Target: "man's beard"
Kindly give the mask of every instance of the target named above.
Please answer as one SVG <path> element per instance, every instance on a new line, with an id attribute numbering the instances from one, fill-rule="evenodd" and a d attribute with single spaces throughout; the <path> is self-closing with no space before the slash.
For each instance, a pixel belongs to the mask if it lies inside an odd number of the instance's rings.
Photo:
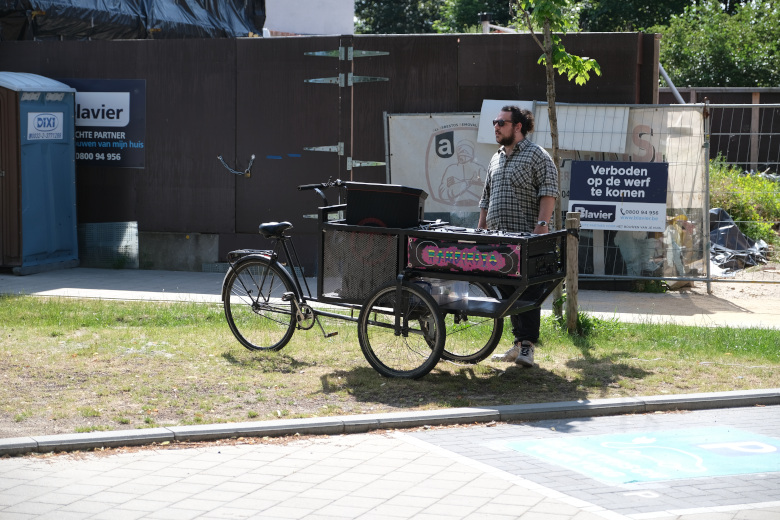
<path id="1" fill-rule="evenodd" d="M 509 146 L 513 144 L 514 142 L 514 136 L 504 136 L 499 139 L 497 139 L 497 143 L 501 145 L 502 146 Z"/>

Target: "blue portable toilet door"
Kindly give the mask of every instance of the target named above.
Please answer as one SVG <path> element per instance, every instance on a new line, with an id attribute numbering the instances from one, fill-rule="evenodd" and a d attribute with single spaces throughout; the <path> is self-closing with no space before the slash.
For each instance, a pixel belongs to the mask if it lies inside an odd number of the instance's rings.
<path id="1" fill-rule="evenodd" d="M 21 92 L 20 112 L 21 156 L 22 265 L 27 266 L 54 263 L 78 263 L 75 172 L 74 111 L 74 92 Z"/>

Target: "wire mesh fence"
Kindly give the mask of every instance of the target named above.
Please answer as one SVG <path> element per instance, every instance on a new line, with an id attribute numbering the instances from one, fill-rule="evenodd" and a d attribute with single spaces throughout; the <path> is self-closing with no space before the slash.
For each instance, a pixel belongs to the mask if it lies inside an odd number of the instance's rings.
<path id="1" fill-rule="evenodd" d="M 780 283 L 776 246 L 778 223 L 765 215 L 780 215 L 780 182 L 777 177 L 780 160 L 780 105 L 718 105 L 697 104 L 621 107 L 603 107 L 607 114 L 587 113 L 564 105 L 558 116 L 560 132 L 566 136 L 562 143 L 562 210 L 577 210 L 572 203 L 572 165 L 576 160 L 668 164 L 668 186 L 665 204 L 665 220 L 654 229 L 636 225 L 597 224 L 583 217 L 579 251 L 579 271 L 582 280 L 658 280 L 668 282 L 757 282 Z M 617 212 L 629 212 L 634 207 L 619 200 L 614 206 Z M 542 116 L 536 135 L 548 133 Z M 631 180 L 615 176 L 607 182 L 625 184 Z M 576 140 L 577 132 L 588 138 Z"/>
<path id="2" fill-rule="evenodd" d="M 712 262 L 711 275 L 715 281 L 780 283 L 780 256 L 778 252 L 780 224 L 780 126 L 780 104 L 708 104 L 707 109 L 709 117 L 707 121 L 711 164 L 709 175 L 711 212 L 710 217 Z"/>
<path id="3" fill-rule="evenodd" d="M 576 142 L 562 142 L 562 165 L 562 209 L 575 211 L 588 205 L 572 202 L 582 198 L 571 191 L 578 181 L 572 182 L 572 171 L 577 169 L 577 161 L 592 161 L 635 164 L 648 163 L 667 165 L 668 175 L 651 182 L 663 182 L 666 187 L 660 201 L 660 214 L 653 218 L 643 216 L 654 211 L 643 204 L 644 185 L 611 201 L 610 206 L 615 213 L 610 222 L 599 222 L 595 219 L 581 217 L 582 226 L 579 250 L 579 271 L 582 280 L 597 279 L 649 279 L 686 281 L 707 279 L 707 157 L 705 145 L 704 105 L 643 106 L 615 107 L 616 112 L 605 118 L 596 117 L 582 125 L 576 120 L 583 116 L 565 107 L 559 111 L 559 126 L 565 134 L 572 135 L 572 129 L 581 128 L 583 133 L 599 135 L 583 146 Z M 618 173 L 603 179 L 605 186 L 635 186 L 639 179 Z M 545 124 L 543 118 L 536 132 L 543 133 Z M 581 151 L 587 147 L 598 148 L 594 151 Z M 600 193 L 593 190 L 597 199 Z"/>

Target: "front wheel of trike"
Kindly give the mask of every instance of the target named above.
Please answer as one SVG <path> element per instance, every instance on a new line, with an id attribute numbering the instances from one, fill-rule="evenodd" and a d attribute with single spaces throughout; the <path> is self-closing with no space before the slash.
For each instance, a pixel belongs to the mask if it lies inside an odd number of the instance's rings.
<path id="1" fill-rule="evenodd" d="M 394 282 L 381 288 L 367 299 L 358 317 L 358 337 L 361 348 L 369 364 L 382 375 L 388 377 L 416 379 L 428 374 L 438 362 L 444 347 L 446 331 L 443 319 L 436 303 L 430 295 L 412 284 L 403 283 L 398 291 L 397 284 Z M 399 317 L 396 325 L 396 313 Z"/>

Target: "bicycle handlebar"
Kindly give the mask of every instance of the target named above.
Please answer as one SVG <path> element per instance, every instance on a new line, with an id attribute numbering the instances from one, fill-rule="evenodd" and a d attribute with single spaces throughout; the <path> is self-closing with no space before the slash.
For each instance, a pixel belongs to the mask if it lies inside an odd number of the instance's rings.
<path id="1" fill-rule="evenodd" d="M 345 181 L 338 179 L 336 181 L 328 180 L 327 182 L 321 183 L 308 184 L 300 185 L 296 188 L 300 191 L 305 190 L 310 190 L 323 189 L 333 187 L 340 187 L 344 185 Z"/>
<path id="2" fill-rule="evenodd" d="M 324 206 L 328 206 L 329 204 L 323 190 L 328 188 L 335 187 L 340 187 L 345 185 L 345 181 L 339 179 L 335 180 L 329 180 L 323 183 L 307 184 L 298 186 L 298 191 L 307 190 L 313 190 L 322 198 Z"/>

